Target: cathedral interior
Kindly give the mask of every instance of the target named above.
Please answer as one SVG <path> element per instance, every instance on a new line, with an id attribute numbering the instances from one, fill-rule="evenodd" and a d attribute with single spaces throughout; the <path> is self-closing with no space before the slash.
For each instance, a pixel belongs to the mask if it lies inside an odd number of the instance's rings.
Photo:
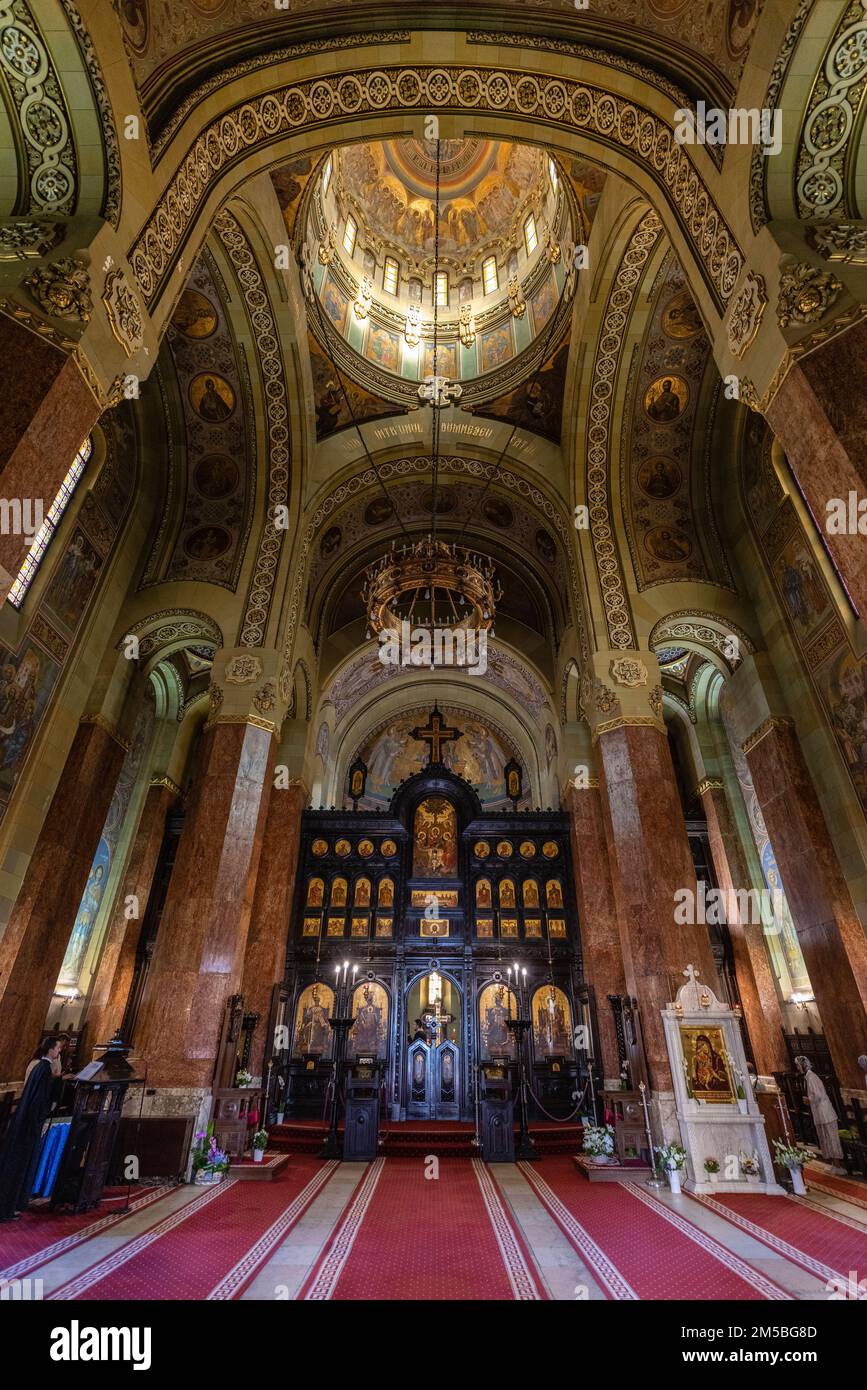
<path id="1" fill-rule="evenodd" d="M 867 1178 L 867 0 L 475 0 L 441 7 L 381 0 L 0 0 L 0 584 L 0 1282 L 36 1278 L 51 1300 L 821 1300 L 865 1297 Z M 421 1230 L 439 1224 L 454 1278 L 438 1283 Z"/>

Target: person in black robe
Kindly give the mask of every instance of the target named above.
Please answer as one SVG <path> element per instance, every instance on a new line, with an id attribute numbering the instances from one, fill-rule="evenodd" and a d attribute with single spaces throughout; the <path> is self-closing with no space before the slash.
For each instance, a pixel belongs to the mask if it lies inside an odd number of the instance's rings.
<path id="1" fill-rule="evenodd" d="M 39 1059 L 29 1072 L 12 1118 L 0 1158 L 0 1222 L 15 1219 L 27 1207 L 35 1181 L 43 1128 L 56 1100 L 58 1083 L 53 1073 L 53 1064 L 63 1049 L 65 1039 L 54 1037 L 45 1040 L 39 1047 Z"/>

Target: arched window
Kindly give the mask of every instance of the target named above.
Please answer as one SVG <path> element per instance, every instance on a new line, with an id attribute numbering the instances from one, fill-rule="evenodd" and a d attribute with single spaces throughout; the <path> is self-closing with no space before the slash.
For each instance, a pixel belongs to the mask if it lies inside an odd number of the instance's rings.
<path id="1" fill-rule="evenodd" d="M 47 514 L 38 526 L 28 553 L 7 596 L 8 600 L 16 609 L 20 608 L 26 594 L 35 577 L 69 503 L 92 455 L 93 449 L 93 440 L 89 436 L 80 447 Z M 35 518 L 25 516 L 22 520 L 32 522 Z"/>
<path id="2" fill-rule="evenodd" d="M 526 249 L 528 257 L 532 255 L 536 248 L 538 243 L 538 239 L 535 218 L 532 212 L 526 219 L 524 225 L 524 236 Z"/>

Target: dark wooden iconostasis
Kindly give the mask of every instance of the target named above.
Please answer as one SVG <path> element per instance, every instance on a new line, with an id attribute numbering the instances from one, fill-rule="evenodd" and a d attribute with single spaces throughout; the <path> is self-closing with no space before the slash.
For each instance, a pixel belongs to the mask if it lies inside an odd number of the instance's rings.
<path id="1" fill-rule="evenodd" d="M 288 1117 L 321 1117 L 331 1072 L 331 1016 L 336 968 L 348 961 L 355 986 L 347 1059 L 377 1056 L 384 1065 L 386 1119 L 473 1119 L 478 1064 L 496 1057 L 516 1076 L 515 1043 L 504 1021 L 518 1006 L 507 975 L 516 961 L 527 970 L 527 995 L 534 1025 L 530 1033 L 531 1086 L 545 1110 L 560 1118 L 570 1113 L 579 1077 L 582 1086 L 597 1034 L 593 1001 L 584 983 L 567 814 L 558 811 L 486 812 L 471 785 L 436 762 L 399 786 L 387 812 L 308 810 L 303 814 L 299 866 L 284 982 L 272 1021 L 288 1045 L 274 1056 L 275 1068 Z M 590 1044 L 576 1051 L 574 1030 L 580 1024 Z"/>

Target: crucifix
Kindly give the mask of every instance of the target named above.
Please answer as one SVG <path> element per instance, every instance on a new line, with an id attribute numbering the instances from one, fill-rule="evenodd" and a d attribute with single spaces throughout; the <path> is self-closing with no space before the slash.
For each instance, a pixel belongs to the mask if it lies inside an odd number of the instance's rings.
<path id="1" fill-rule="evenodd" d="M 446 726 L 443 716 L 435 703 L 428 725 L 424 727 L 416 727 L 411 733 L 411 737 L 424 742 L 429 745 L 429 756 L 428 765 L 442 763 L 442 747 L 444 743 L 455 740 L 462 736 L 462 732 L 456 728 Z"/>

